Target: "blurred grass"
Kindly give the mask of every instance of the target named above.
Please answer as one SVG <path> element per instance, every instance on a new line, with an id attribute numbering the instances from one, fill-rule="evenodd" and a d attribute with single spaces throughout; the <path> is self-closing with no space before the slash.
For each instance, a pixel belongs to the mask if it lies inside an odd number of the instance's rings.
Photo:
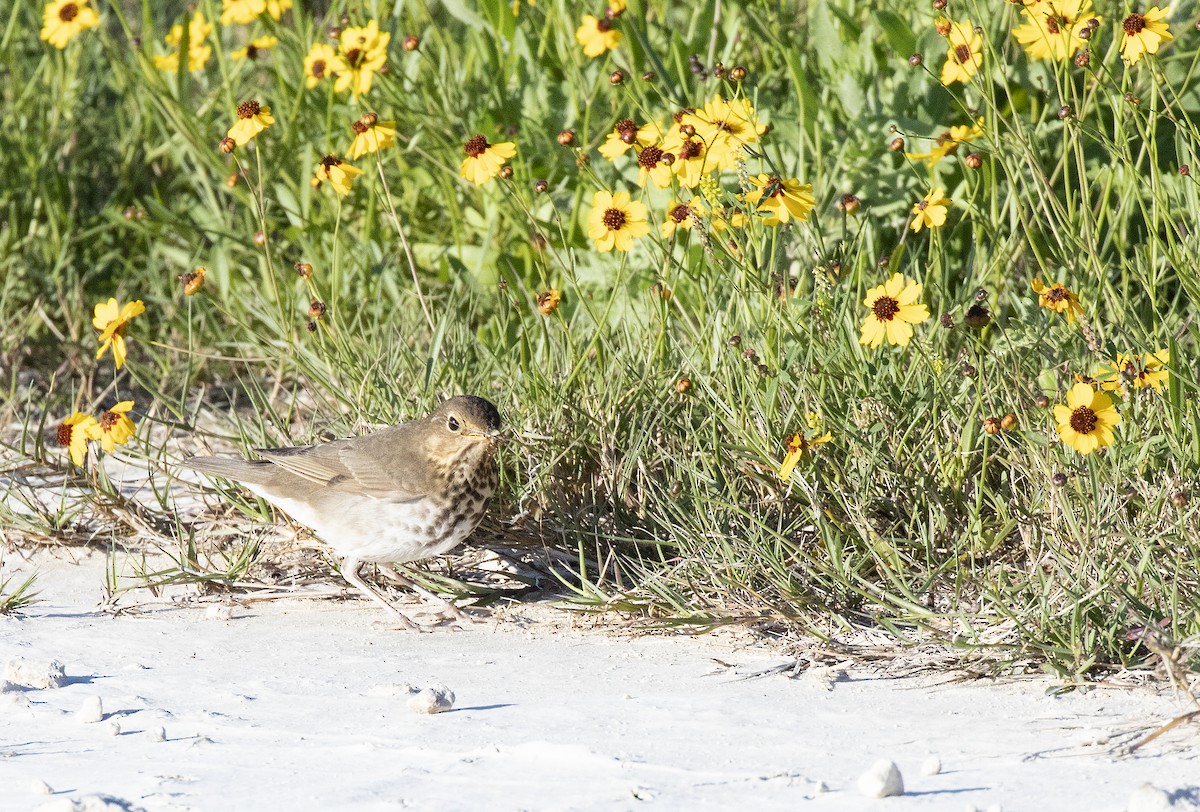
<path id="1" fill-rule="evenodd" d="M 1168 641 L 1200 635 L 1200 544 L 1193 495 L 1200 456 L 1200 409 L 1196 402 L 1197 184 L 1179 166 L 1196 160 L 1195 3 L 1178 4 L 1171 19 L 1178 38 L 1155 59 L 1124 68 L 1109 29 L 1126 11 L 1108 3 L 1089 69 L 1029 61 L 1008 33 L 1018 9 L 966 2 L 952 10 L 985 30 L 985 66 L 971 86 L 946 89 L 936 79 L 944 50 L 931 9 L 852 0 L 803 3 L 634 0 L 618 24 L 625 38 L 613 54 L 589 61 L 574 40 L 581 8 L 547 0 L 513 9 L 499 0 L 311 5 L 247 26 L 217 27 L 214 58 L 201 73 L 163 74 L 151 63 L 181 6 L 101 4 L 102 25 L 58 52 L 37 40 L 42 4 L 15 0 L 0 40 L 0 363 L 6 452 L 0 517 L 31 539 L 144 533 L 148 524 L 96 519 L 127 500 L 97 467 L 81 473 L 44 442 L 44 425 L 133 396 L 140 436 L 116 455 L 154 472 L 159 533 L 194 544 L 165 491 L 178 447 L 205 433 L 242 447 L 312 439 L 420 415 L 442 395 L 469 391 L 491 398 L 526 441 L 505 453 L 503 487 L 491 514 L 521 536 L 620 567 L 582 571 L 583 600 L 693 623 L 770 618 L 825 636 L 877 624 L 904 638 L 918 633 L 1077 676 L 1150 662 L 1146 628 Z M 720 94 L 748 97 L 771 129 L 748 167 L 814 183 L 817 206 L 808 223 L 659 239 L 657 225 L 629 256 L 597 254 L 585 234 L 592 191 L 636 187 L 631 157 L 614 166 L 594 152 L 618 119 L 659 120 Z M 1072 382 L 1118 352 L 1171 351 L 1169 387 L 1124 398 L 1117 444 L 1085 459 L 1057 441 L 1042 395 L 1059 404 Z M 358 104 L 324 86 L 304 90 L 302 58 L 342 17 L 392 32 L 388 72 Z M 868 350 L 857 343 L 864 294 L 896 271 L 920 281 L 933 315 L 907 349 Z M 320 155 L 347 148 L 351 122 L 368 110 L 398 122 L 399 146 L 357 162 L 366 172 L 346 199 L 308 183 Z M 130 330 L 131 360 L 119 373 L 96 359 L 90 308 L 111 295 L 147 303 Z M 475 188 L 457 177 L 463 143 L 474 133 L 519 144 L 511 178 Z M 232 160 L 216 150 L 241 99 L 269 102 L 278 122 Z M 985 136 L 931 169 L 888 149 L 898 135 L 923 153 L 941 132 L 981 117 Z M 1086 331 L 1038 308 L 1030 279 L 1066 282 L 1084 301 Z M 789 436 L 811 424 L 834 435 L 785 484 L 776 473 Z M 905 228 L 912 204 L 937 184 L 954 200 L 946 227 L 914 235 Z M 281 40 L 264 62 L 230 62 L 231 49 L 265 31 Z M 94 510 L 31 493 L 82 487 Z M 207 266 L 205 290 L 184 298 L 177 276 Z M 548 318 L 537 311 L 536 293 L 555 287 L 564 303 Z M 989 307 L 992 323 L 978 331 L 962 324 L 971 304 Z M 313 293 L 330 307 L 317 333 L 305 330 Z M 1012 412 L 1016 427 L 991 436 L 983 420 Z M 743 83 L 715 77 L 715 61 L 747 69 Z M 662 221 L 667 192 L 645 194 L 653 224 Z M 864 201 L 854 216 L 834 205 L 847 192 Z M 315 267 L 312 289 L 290 269 L 300 261 Z M 196 5 L 215 22 L 217 2 Z M 725 201 L 740 191 L 726 174 Z M 402 246 L 411 245 L 418 288 Z"/>

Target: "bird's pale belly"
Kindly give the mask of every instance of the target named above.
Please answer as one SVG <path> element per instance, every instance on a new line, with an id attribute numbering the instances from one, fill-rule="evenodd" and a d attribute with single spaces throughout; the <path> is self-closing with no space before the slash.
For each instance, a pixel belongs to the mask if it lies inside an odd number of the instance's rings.
<path id="1" fill-rule="evenodd" d="M 339 555 L 361 561 L 398 563 L 417 560 L 445 553 L 466 539 L 478 524 L 487 499 L 460 500 L 451 510 L 428 499 L 400 502 L 335 492 L 324 493 L 318 505 L 297 500 L 277 497 L 250 485 L 255 492 L 313 531 Z"/>

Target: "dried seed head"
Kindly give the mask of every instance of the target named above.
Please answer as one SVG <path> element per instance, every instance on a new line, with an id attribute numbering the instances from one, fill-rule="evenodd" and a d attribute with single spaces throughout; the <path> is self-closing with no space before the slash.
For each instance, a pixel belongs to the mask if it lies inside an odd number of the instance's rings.
<path id="1" fill-rule="evenodd" d="M 1090 66 L 1090 53 L 1085 50 L 1080 50 L 1075 55 L 1073 59 L 1073 64 L 1078 68 L 1086 68 Z"/>
<path id="2" fill-rule="evenodd" d="M 1001 418 L 1000 425 L 1003 430 L 1011 430 L 1016 425 L 1017 419 L 1014 413 L 1008 412 Z"/>
<path id="3" fill-rule="evenodd" d="M 1059 108 L 1058 113 L 1058 119 L 1065 120 L 1071 117 L 1073 113 L 1071 105 L 1064 105 Z"/>
<path id="4" fill-rule="evenodd" d="M 327 313 L 327 305 L 323 302 L 317 299 L 312 299 L 308 311 L 309 318 L 315 320 L 322 318 Z"/>
<path id="5" fill-rule="evenodd" d="M 1049 397 L 1043 394 L 1039 394 L 1035 399 L 1035 403 L 1038 408 L 1045 409 L 1049 408 L 1050 404 L 1050 400 Z"/>
<path id="6" fill-rule="evenodd" d="M 742 339 L 740 335 L 735 334 L 728 339 L 728 343 L 730 346 L 737 347 L 741 345 Z"/>
<path id="7" fill-rule="evenodd" d="M 178 278 L 182 285 L 186 296 L 191 296 L 200 291 L 203 287 L 207 270 L 204 266 L 196 267 L 195 271 L 181 275 Z"/>
<path id="8" fill-rule="evenodd" d="M 1067 476 L 1061 472 L 1055 473 L 1052 477 L 1052 484 L 1056 487 L 1061 487 L 1065 485 L 1067 481 Z"/>
<path id="9" fill-rule="evenodd" d="M 988 417 L 983 422 L 983 427 L 986 433 L 993 435 L 999 434 L 1001 430 L 1001 421 L 995 417 Z"/>
<path id="10" fill-rule="evenodd" d="M 250 119 L 258 115 L 261 110 L 261 105 L 256 99 L 250 99 L 239 104 L 236 109 L 236 113 L 239 119 Z"/>
<path id="11" fill-rule="evenodd" d="M 934 10 L 941 11 L 945 9 L 947 5 L 947 0 L 933 0 L 932 6 Z"/>
<path id="12" fill-rule="evenodd" d="M 625 81 L 626 75 L 623 70 L 618 69 L 612 72 L 609 77 L 610 85 L 616 86 L 621 84 Z"/>
<path id="13" fill-rule="evenodd" d="M 513 177 L 514 171 L 511 165 L 506 164 L 501 167 L 499 173 L 500 177 L 504 179 L 510 179 Z"/>
<path id="14" fill-rule="evenodd" d="M 948 312 L 946 312 L 941 315 L 940 320 L 942 327 L 948 329 L 952 329 L 955 327 L 952 315 Z"/>
<path id="15" fill-rule="evenodd" d="M 310 263 L 299 262 L 294 265 L 294 269 L 299 277 L 303 279 L 308 279 L 312 278 L 314 271 Z"/>
<path id="16" fill-rule="evenodd" d="M 1179 490 L 1172 494 L 1171 499 L 1172 505 L 1178 509 L 1186 507 L 1189 501 L 1189 493 L 1185 490 Z"/>
<path id="17" fill-rule="evenodd" d="M 973 377 L 977 374 L 977 370 L 971 363 L 963 363 L 961 367 L 961 372 L 964 377 Z"/>
<path id="18" fill-rule="evenodd" d="M 306 324 L 306 330 L 310 333 L 316 333 L 318 328 L 318 324 L 314 321 L 308 321 Z"/>
<path id="19" fill-rule="evenodd" d="M 541 292 L 536 297 L 536 302 L 539 312 L 544 316 L 549 316 L 555 312 L 561 302 L 561 293 L 556 289 L 551 289 Z"/>
<path id="20" fill-rule="evenodd" d="M 745 80 L 748 74 L 747 70 L 744 66 L 738 65 L 732 68 L 729 73 L 729 78 L 735 82 L 741 82 Z"/>
<path id="21" fill-rule="evenodd" d="M 545 193 L 548 189 L 548 183 L 545 179 L 540 179 L 534 182 L 534 191 L 539 194 Z"/>
<path id="22" fill-rule="evenodd" d="M 854 193 L 848 193 L 842 195 L 837 204 L 838 209 L 848 215 L 853 215 L 860 208 L 861 202 L 859 198 Z"/>
<path id="23" fill-rule="evenodd" d="M 1185 177 L 1190 175 L 1190 167 L 1187 163 L 1180 166 L 1178 171 L 1180 175 Z"/>
<path id="24" fill-rule="evenodd" d="M 678 379 L 675 385 L 675 390 L 680 394 L 686 394 L 692 387 L 691 379 L 685 376 Z"/>

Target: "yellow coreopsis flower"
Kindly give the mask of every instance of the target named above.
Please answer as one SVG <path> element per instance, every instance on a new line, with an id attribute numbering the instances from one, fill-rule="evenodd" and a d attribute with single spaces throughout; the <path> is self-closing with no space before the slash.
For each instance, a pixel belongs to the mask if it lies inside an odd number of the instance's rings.
<path id="1" fill-rule="evenodd" d="M 1167 15 L 1167 10 L 1154 7 L 1143 14 L 1133 13 L 1127 16 L 1122 24 L 1121 53 L 1124 59 L 1130 64 L 1134 64 L 1145 54 L 1155 54 L 1162 42 L 1172 41 L 1173 37 L 1168 28 L 1168 24 L 1164 19 Z"/>
<path id="2" fill-rule="evenodd" d="M 1113 428 L 1120 423 L 1121 419 L 1108 395 L 1093 389 L 1090 385 L 1081 382 L 1075 384 L 1067 393 L 1067 405 L 1054 405 L 1054 417 L 1057 424 L 1056 429 L 1063 442 L 1069 445 L 1082 455 L 1087 455 L 1114 442 Z"/>
<path id="3" fill-rule="evenodd" d="M 588 234 L 600 252 L 618 251 L 627 252 L 632 248 L 635 240 L 649 233 L 646 207 L 640 201 L 633 201 L 628 193 L 623 191 L 612 194 L 606 191 L 597 191 L 594 196 L 588 222 Z"/>
<path id="4" fill-rule="evenodd" d="M 233 24 L 247 24 L 252 22 L 267 9 L 265 0 L 223 0 L 220 23 L 225 26 Z"/>
<path id="5" fill-rule="evenodd" d="M 718 95 L 709 101 L 701 108 L 683 115 L 681 124 L 690 125 L 707 145 L 721 170 L 733 169 L 744 145 L 757 142 L 766 129 L 766 125 L 758 121 L 756 111 L 746 98 L 727 100 Z"/>
<path id="6" fill-rule="evenodd" d="M 638 154 L 639 178 L 639 184 L 644 186 L 649 179 L 658 189 L 664 189 L 670 187 L 672 175 L 672 166 L 665 158 L 665 153 L 661 147 L 651 144 L 641 149 Z"/>
<path id="7" fill-rule="evenodd" d="M 212 54 L 212 47 L 208 44 L 208 39 L 215 30 L 213 25 L 207 22 L 202 11 L 197 11 L 188 24 L 188 59 L 187 68 L 189 72 L 203 69 Z M 180 54 L 176 51 L 154 57 L 155 66 L 161 70 L 172 72 L 178 71 Z M 168 46 L 178 49 L 182 44 L 184 28 L 180 23 L 172 26 L 163 39 Z"/>
<path id="8" fill-rule="evenodd" d="M 65 49 L 70 40 L 82 31 L 99 26 L 99 18 L 95 10 L 89 6 L 90 0 L 56 0 L 47 4 L 43 10 L 43 25 L 40 38 L 56 48 Z"/>
<path id="9" fill-rule="evenodd" d="M 120 402 L 101 414 L 98 422 L 94 421 L 87 429 L 88 439 L 99 440 L 105 452 L 111 453 L 117 445 L 123 445 L 135 434 L 136 426 L 128 416 L 128 412 L 134 407 L 134 401 L 129 400 Z"/>
<path id="10" fill-rule="evenodd" d="M 660 228 L 661 236 L 665 239 L 669 238 L 679 230 L 690 230 L 693 225 L 695 216 L 704 216 L 705 212 L 697 197 L 685 203 L 673 200 L 668 205 L 666 209 L 666 217 Z"/>
<path id="11" fill-rule="evenodd" d="M 909 225 L 914 234 L 926 227 L 931 229 L 942 226 L 947 220 L 948 206 L 952 201 L 945 197 L 942 188 L 935 188 L 913 206 L 912 212 L 913 218 Z"/>
<path id="12" fill-rule="evenodd" d="M 1039 305 L 1054 312 L 1065 313 L 1069 322 L 1074 322 L 1078 314 L 1082 314 L 1083 310 L 1077 296 L 1064 285 L 1060 283 L 1053 283 L 1048 286 L 1044 285 L 1040 279 L 1036 278 L 1032 281 L 1032 288 L 1039 296 Z"/>
<path id="13" fill-rule="evenodd" d="M 239 104 L 236 111 L 238 119 L 228 132 L 228 137 L 234 140 L 237 146 L 243 146 L 275 122 L 269 106 L 262 105 L 256 100 L 251 99 Z"/>
<path id="14" fill-rule="evenodd" d="M 324 43 L 314 43 L 304 60 L 303 69 L 308 89 L 314 88 L 325 78 L 334 76 L 348 67 L 332 46 Z"/>
<path id="15" fill-rule="evenodd" d="M 342 92 L 349 89 L 355 99 L 369 91 L 372 85 L 374 75 L 387 63 L 387 47 L 390 42 L 391 34 L 379 30 L 377 21 L 371 19 L 366 27 L 348 27 L 341 32 L 339 39 L 339 53 L 345 65 L 338 71 L 335 83 L 335 91 Z"/>
<path id="16" fill-rule="evenodd" d="M 789 480 L 797 465 L 806 455 L 810 454 L 815 446 L 829 442 L 833 439 L 830 433 L 808 439 L 803 433 L 796 433 L 789 440 L 787 446 L 787 452 L 778 472 L 779 477 L 785 481 Z"/>
<path id="17" fill-rule="evenodd" d="M 278 44 L 278 39 L 273 36 L 262 36 L 253 40 L 244 47 L 236 50 L 231 53 L 232 60 L 241 60 L 245 59 L 254 60 L 258 59 L 265 55 L 268 50 Z"/>
<path id="18" fill-rule="evenodd" d="M 266 0 L 266 11 L 272 19 L 277 21 L 281 18 L 283 13 L 293 7 L 293 0 Z"/>
<path id="19" fill-rule="evenodd" d="M 770 213 L 764 221 L 765 225 L 776 225 L 789 222 L 793 218 L 798 221 L 805 221 L 816 202 L 811 184 L 801 184 L 798 179 L 782 179 L 778 177 L 761 174 L 748 179 L 756 189 L 747 193 L 745 198 L 748 203 L 757 204 L 757 211 Z"/>
<path id="20" fill-rule="evenodd" d="M 961 23 L 952 23 L 947 36 L 949 46 L 946 59 L 941 74 L 941 84 L 948 85 L 957 82 L 966 84 L 982 65 L 982 37 L 975 30 L 971 22 L 968 20 Z"/>
<path id="21" fill-rule="evenodd" d="M 718 169 L 717 160 L 709 154 L 708 146 L 700 139 L 695 137 L 684 137 L 676 142 L 664 141 L 662 147 L 663 151 L 674 155 L 675 159 L 670 168 L 681 185 L 690 188 L 698 186 L 704 176 Z"/>
<path id="22" fill-rule="evenodd" d="M 599 19 L 591 15 L 585 15 L 582 19 L 582 25 L 576 30 L 576 39 L 583 48 L 586 56 L 594 58 L 617 47 L 622 37 L 621 32 L 613 29 L 611 22 L 607 19 Z"/>
<path id="23" fill-rule="evenodd" d="M 537 308 L 543 316 L 550 316 L 556 311 L 562 300 L 561 292 L 558 289 L 552 288 L 537 294 L 536 299 Z"/>
<path id="24" fill-rule="evenodd" d="M 933 166 L 941 160 L 956 151 L 960 144 L 971 142 L 983 136 L 981 125 L 984 119 L 980 118 L 975 125 L 961 125 L 953 126 L 947 131 L 939 135 L 930 151 L 926 153 L 906 153 L 906 157 L 912 160 L 925 160 L 929 166 Z"/>
<path id="25" fill-rule="evenodd" d="M 922 286 L 899 273 L 895 273 L 885 284 L 869 289 L 863 303 L 870 311 L 862 325 L 859 343 L 874 348 L 880 347 L 885 339 L 892 345 L 907 346 L 913 334 L 912 325 L 923 322 L 930 317 L 928 306 L 918 303 L 922 293 Z"/>
<path id="26" fill-rule="evenodd" d="M 121 307 L 116 298 L 111 298 L 106 302 L 96 304 L 94 309 L 93 326 L 101 331 L 98 337 L 101 345 L 96 354 L 97 359 L 101 358 L 111 346 L 117 369 L 123 366 L 126 356 L 124 335 L 132 318 L 145 312 L 144 303 L 140 300 L 130 302 Z"/>
<path id="27" fill-rule="evenodd" d="M 346 196 L 351 190 L 354 178 L 362 174 L 362 170 L 339 159 L 336 155 L 329 154 L 324 156 L 318 164 L 314 176 L 318 184 L 327 180 L 340 196 Z"/>
<path id="28" fill-rule="evenodd" d="M 1028 55 L 1034 59 L 1064 61 L 1072 58 L 1079 49 L 1085 47 L 1087 42 L 1084 32 L 1098 25 L 1101 18 L 1092 13 L 1092 0 L 1038 0 L 1022 9 L 1022 24 L 1013 29 L 1012 34 L 1023 47 Z"/>
<path id="29" fill-rule="evenodd" d="M 478 185 L 485 183 L 498 175 L 506 159 L 514 157 L 516 153 L 516 145 L 512 141 L 491 145 L 483 135 L 479 134 L 468 140 L 464 146 L 464 151 L 468 157 L 463 160 L 460 169 L 461 177 Z"/>
<path id="30" fill-rule="evenodd" d="M 636 145 L 643 148 L 655 143 L 661 135 L 661 129 L 656 123 L 649 123 L 639 126 L 631 119 L 621 119 L 614 127 L 613 132 L 609 133 L 604 144 L 597 149 L 602 156 L 611 161 L 624 154 Z"/>
<path id="31" fill-rule="evenodd" d="M 376 113 L 367 113 L 352 124 L 352 129 L 355 134 L 353 141 L 347 152 L 347 158 L 355 160 L 364 155 L 371 154 L 394 145 L 396 133 L 394 121 L 379 122 Z"/>
<path id="32" fill-rule="evenodd" d="M 78 467 L 82 467 L 87 453 L 87 442 L 96 423 L 95 418 L 76 411 L 59 425 L 56 432 L 56 440 L 59 445 L 68 449 L 71 460 Z"/>
<path id="33" fill-rule="evenodd" d="M 1143 355 L 1137 354 L 1118 354 L 1114 360 L 1097 368 L 1094 376 L 1099 380 L 1101 388 L 1108 391 L 1117 391 L 1129 387 L 1135 390 L 1149 388 L 1159 391 L 1167 383 L 1169 376 L 1167 368 L 1170 362 L 1170 352 L 1165 348 L 1156 352 Z"/>

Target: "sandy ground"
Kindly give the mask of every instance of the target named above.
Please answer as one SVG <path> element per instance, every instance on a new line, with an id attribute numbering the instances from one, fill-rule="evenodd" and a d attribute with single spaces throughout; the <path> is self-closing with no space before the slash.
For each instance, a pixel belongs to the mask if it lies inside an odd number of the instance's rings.
<path id="1" fill-rule="evenodd" d="M 947 677 L 885 678 L 858 669 L 745 678 L 786 661 L 778 651 L 744 637 L 627 637 L 576 628 L 554 609 L 521 607 L 463 629 L 420 634 L 379 629 L 380 612 L 364 601 L 275 601 L 234 608 L 229 619 L 206 607 L 157 606 L 135 615 L 108 616 L 96 610 L 103 582 L 104 556 L 91 554 L 74 563 L 41 553 L 29 564 L 9 555 L 5 572 L 39 569 L 42 601 L 18 617 L 0 617 L 0 666 L 19 656 L 36 672 L 52 659 L 65 665 L 66 685 L 43 689 L 0 685 L 0 810 L 102 808 L 95 796 L 110 796 L 110 808 L 157 810 L 307 809 L 533 810 L 736 809 L 891 810 L 1102 810 L 1195 809 L 1200 798 L 1200 725 L 1184 725 L 1132 756 L 1118 757 L 1113 746 L 1192 708 L 1168 691 L 1099 689 L 1052 695 L 1050 680 L 956 684 Z M 871 800 L 856 789 L 859 775 L 878 759 L 893 759 L 904 775 L 904 796 Z M 458 699 L 449 713 L 422 715 L 410 711 L 408 687 L 448 686 Z M 1166 791 L 1150 804 L 1129 800 L 1146 781 Z M 88 723 L 78 717 L 96 698 L 102 701 L 102 721 Z M 943 766 L 939 775 L 923 774 L 922 765 L 935 753 Z"/>

